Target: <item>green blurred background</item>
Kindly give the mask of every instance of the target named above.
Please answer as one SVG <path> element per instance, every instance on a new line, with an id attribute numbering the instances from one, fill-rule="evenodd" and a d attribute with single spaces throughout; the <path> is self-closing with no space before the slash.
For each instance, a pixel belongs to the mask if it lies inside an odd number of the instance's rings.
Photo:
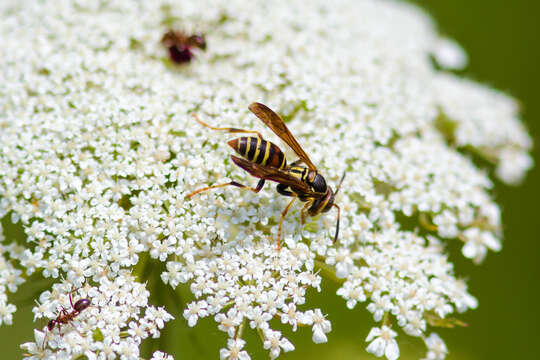
<path id="1" fill-rule="evenodd" d="M 466 328 L 442 329 L 438 332 L 445 340 L 450 352 L 448 359 L 535 359 L 540 357 L 536 342 L 540 340 L 539 280 L 540 220 L 538 213 L 540 174 L 540 167 L 536 167 L 528 175 L 523 185 L 511 188 L 496 181 L 494 195 L 503 210 L 504 244 L 502 252 L 498 254 L 490 253 L 482 266 L 475 266 L 460 256 L 458 247 L 450 248 L 457 273 L 468 278 L 470 291 L 479 299 L 479 309 L 464 314 L 462 319 L 470 325 Z M 521 101 L 523 118 L 533 136 L 535 144 L 539 143 L 540 87 L 540 2 L 528 0 L 471 0 L 417 0 L 413 1 L 426 9 L 435 19 L 441 32 L 460 43 L 469 55 L 469 65 L 463 73 L 468 77 L 505 91 Z M 334 329 L 329 337 L 330 343 L 314 346 L 311 342 L 311 330 L 301 329 L 295 334 L 285 333 L 295 343 L 297 350 L 279 358 L 288 359 L 306 358 L 319 359 L 335 358 L 348 359 L 375 358 L 365 353 L 365 337 L 372 321 L 366 311 L 348 311 L 340 298 L 332 295 L 337 287 L 327 284 L 321 294 L 315 294 L 311 302 L 320 304 L 330 316 Z M 187 329 L 181 316 L 178 312 L 163 341 L 189 359 L 200 358 L 219 358 L 218 349 L 225 344 L 224 334 L 217 331 L 212 320 L 203 321 L 197 330 Z M 19 309 L 15 317 L 16 326 L 0 328 L 0 345 L 5 359 L 21 358 L 19 343 L 33 340 L 32 328 L 45 326 L 46 320 L 32 323 L 32 302 L 27 301 L 33 294 L 25 291 L 27 287 L 13 297 Z M 418 359 L 424 356 L 424 347 L 418 340 L 400 335 L 401 359 Z M 247 348 L 254 359 L 267 358 L 267 352 L 262 350 L 257 339 L 252 338 L 254 345 Z M 540 163 L 538 148 L 534 152 L 535 162 Z"/>
<path id="2" fill-rule="evenodd" d="M 447 344 L 451 352 L 450 359 L 472 358 L 477 359 L 540 359 L 538 344 L 540 340 L 540 312 L 539 307 L 540 285 L 540 218 L 538 208 L 540 200 L 540 155 L 538 148 L 540 141 L 540 18 L 540 2 L 527 0 L 451 0 L 437 1 L 417 0 L 435 19 L 441 32 L 455 39 L 462 45 L 469 55 L 469 65 L 465 72 L 466 76 L 491 85 L 508 93 L 519 99 L 522 105 L 522 117 L 532 136 L 535 146 L 533 153 L 536 164 L 521 186 L 512 188 L 496 182 L 494 195 L 502 210 L 504 229 L 504 241 L 502 253 L 490 254 L 481 266 L 475 266 L 455 256 L 458 274 L 469 275 L 469 289 L 479 299 L 480 307 L 464 316 L 469 328 L 448 331 Z"/>

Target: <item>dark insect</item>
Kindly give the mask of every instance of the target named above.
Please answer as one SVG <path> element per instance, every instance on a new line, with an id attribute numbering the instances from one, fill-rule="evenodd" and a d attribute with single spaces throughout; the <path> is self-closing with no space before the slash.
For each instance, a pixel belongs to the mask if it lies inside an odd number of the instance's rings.
<path id="1" fill-rule="evenodd" d="M 69 323 L 83 311 L 88 308 L 91 304 L 90 300 L 85 298 L 79 300 L 73 304 L 71 293 L 70 292 L 69 297 L 70 303 L 72 308 L 71 312 L 63 308 L 55 319 L 50 320 L 47 325 L 47 329 L 50 333 L 56 326 L 60 328 L 61 326 Z M 46 339 L 45 339 L 43 344 L 43 348 L 45 347 Z"/>
<path id="2" fill-rule="evenodd" d="M 344 172 L 335 193 L 327 184 L 323 176 L 318 173 L 317 169 L 286 126 L 280 116 L 266 106 L 260 103 L 252 103 L 248 108 L 277 135 L 291 147 L 299 159 L 288 165 L 283 153 L 277 145 L 263 139 L 262 135 L 258 131 L 232 128 L 219 128 L 210 126 L 202 121 L 194 114 L 195 119 L 204 126 L 214 130 L 222 130 L 231 133 L 252 133 L 258 136 L 246 136 L 231 140 L 227 143 L 243 158 L 231 155 L 232 161 L 253 176 L 261 179 L 255 188 L 249 187 L 233 181 L 200 189 L 187 195 L 188 198 L 205 191 L 230 185 L 250 190 L 257 193 L 263 188 L 266 180 L 277 182 L 277 192 L 282 195 L 292 197 L 291 201 L 282 212 L 278 229 L 277 248 L 281 249 L 281 231 L 284 218 L 297 198 L 305 203 L 301 211 L 301 222 L 304 223 L 306 215 L 314 216 L 320 213 L 329 211 L 333 206 L 338 209 L 336 230 L 334 238 L 334 244 L 338 238 L 340 219 L 340 208 L 334 201 L 345 176 Z M 300 165 L 303 162 L 306 166 Z"/>
<path id="3" fill-rule="evenodd" d="M 196 34 L 188 35 L 182 31 L 172 30 L 172 29 L 165 33 L 161 40 L 162 44 L 168 49 L 170 59 L 177 64 L 190 62 L 194 57 L 193 48 L 198 48 L 202 50 L 206 50 L 206 42 L 204 34 Z"/>

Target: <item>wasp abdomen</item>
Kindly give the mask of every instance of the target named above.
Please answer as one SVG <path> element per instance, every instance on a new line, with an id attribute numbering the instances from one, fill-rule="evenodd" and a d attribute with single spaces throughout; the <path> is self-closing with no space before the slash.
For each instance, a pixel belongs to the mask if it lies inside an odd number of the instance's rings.
<path id="1" fill-rule="evenodd" d="M 228 144 L 240 155 L 249 161 L 264 166 L 268 166 L 280 169 L 284 169 L 287 165 L 285 157 L 283 153 L 277 145 L 258 137 L 241 137 L 229 141 Z"/>

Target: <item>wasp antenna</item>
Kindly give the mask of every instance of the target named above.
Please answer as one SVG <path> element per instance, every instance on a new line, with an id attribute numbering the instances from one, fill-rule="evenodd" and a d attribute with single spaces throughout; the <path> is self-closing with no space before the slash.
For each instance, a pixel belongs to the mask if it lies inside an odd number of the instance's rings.
<path id="1" fill-rule="evenodd" d="M 197 122 L 202 123 L 202 121 L 194 111 L 192 114 L 191 112 L 191 115 Z"/>
<path id="2" fill-rule="evenodd" d="M 343 182 L 346 175 L 346 171 L 345 170 L 340 180 L 339 184 L 338 184 L 335 192 L 334 195 L 338 195 L 336 194 L 338 193 Z"/>
<path id="3" fill-rule="evenodd" d="M 339 234 L 340 218 L 340 207 L 336 204 L 334 202 L 333 206 L 337 208 L 338 211 L 337 220 L 336 230 L 334 240 L 334 245 L 336 242 Z"/>

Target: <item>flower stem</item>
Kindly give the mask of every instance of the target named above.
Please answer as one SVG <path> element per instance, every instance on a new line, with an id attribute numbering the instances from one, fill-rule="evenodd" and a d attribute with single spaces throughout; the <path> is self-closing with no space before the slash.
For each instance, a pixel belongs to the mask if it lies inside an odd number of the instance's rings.
<path id="1" fill-rule="evenodd" d="M 315 268 L 320 271 L 320 274 L 325 278 L 333 281 L 339 284 L 343 284 L 345 281 L 345 279 L 339 278 L 337 277 L 336 272 L 334 268 L 328 265 L 321 259 L 318 258 L 314 260 L 314 262 Z"/>
<path id="2" fill-rule="evenodd" d="M 138 256 L 139 256 L 139 260 L 137 264 L 135 266 L 132 273 L 135 278 L 140 282 L 144 281 L 144 277 L 146 273 L 146 270 L 149 259 L 149 254 L 144 252 L 140 252 Z"/>
<path id="3" fill-rule="evenodd" d="M 427 230 L 429 231 L 436 232 L 438 231 L 438 227 L 432 223 L 427 214 L 423 213 L 420 213 L 419 216 L 419 221 L 422 226 Z"/>
<path id="4" fill-rule="evenodd" d="M 246 318 L 244 317 L 239 327 L 238 328 L 235 338 L 235 339 L 242 338 L 242 336 L 244 328 L 246 322 Z"/>
<path id="5" fill-rule="evenodd" d="M 386 326 L 390 326 L 391 321 L 389 316 L 389 312 L 385 312 L 383 316 L 382 323 L 382 324 Z"/>

